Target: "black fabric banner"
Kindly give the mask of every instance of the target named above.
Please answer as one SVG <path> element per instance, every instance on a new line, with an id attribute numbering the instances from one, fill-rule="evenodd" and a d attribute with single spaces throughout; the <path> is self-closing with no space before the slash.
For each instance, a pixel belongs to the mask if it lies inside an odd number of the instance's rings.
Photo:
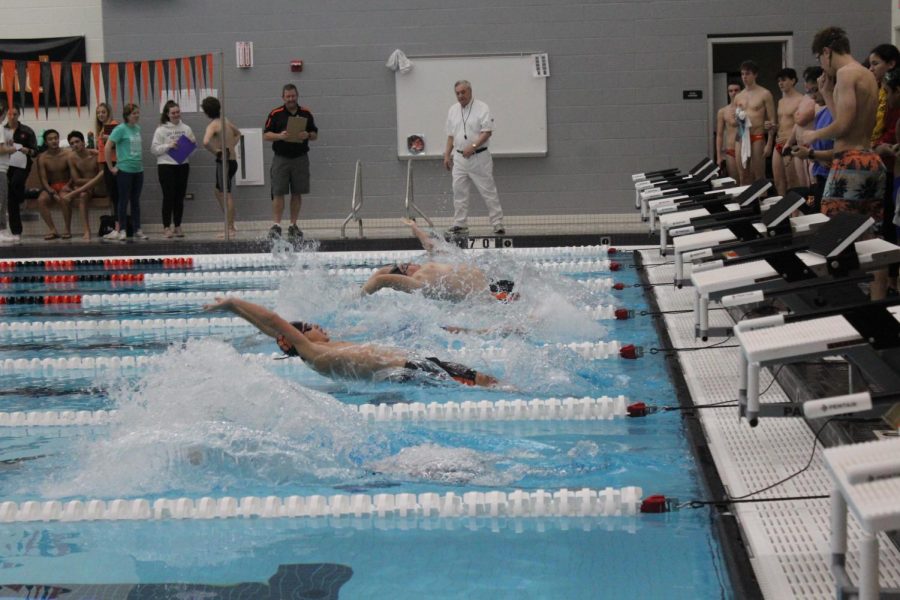
<path id="1" fill-rule="evenodd" d="M 19 89 L 19 104 L 23 109 L 27 106 L 26 101 L 26 91 L 28 78 L 27 77 L 27 61 L 16 61 L 16 70 L 20 88 Z"/>
<path id="2" fill-rule="evenodd" d="M 174 59 L 175 64 L 177 77 L 177 82 L 178 86 L 175 90 L 176 94 L 181 92 L 179 91 L 183 89 L 183 83 L 182 85 L 183 77 L 183 67 L 181 59 Z"/>
<path id="3" fill-rule="evenodd" d="M 81 36 L 76 37 L 28 39 L 0 39 L 0 59 L 29 60 L 38 60 L 39 56 L 47 56 L 50 61 L 84 62 L 86 59 L 85 38 Z M 10 33 L 8 29 L 4 33 Z"/>
<path id="4" fill-rule="evenodd" d="M 71 66 L 70 62 L 62 62 L 61 93 L 62 102 L 64 106 L 75 106 L 75 99 L 70 97 L 70 91 L 74 96 L 74 91 L 72 88 L 73 83 L 72 79 Z"/>
<path id="5" fill-rule="evenodd" d="M 52 78 L 50 63 L 48 62 L 40 62 L 41 70 L 41 80 L 40 84 L 43 91 L 43 101 L 45 113 L 45 118 L 49 118 L 49 112 L 51 84 Z"/>
<path id="6" fill-rule="evenodd" d="M 110 110 L 112 110 L 114 103 L 110 97 L 109 70 L 109 63 L 101 63 L 100 66 L 102 83 L 101 84 L 103 88 L 105 101 L 110 105 Z M 112 118 L 116 118 L 115 116 Z"/>
<path id="7" fill-rule="evenodd" d="M 142 88 L 143 66 L 143 62 L 136 62 L 134 66 L 135 72 L 135 77 L 136 97 L 139 104 L 143 104 Z"/>
<path id="8" fill-rule="evenodd" d="M 118 68 L 119 84 L 120 96 L 122 100 L 121 106 L 124 106 L 128 101 L 127 83 L 126 62 L 118 62 Z"/>

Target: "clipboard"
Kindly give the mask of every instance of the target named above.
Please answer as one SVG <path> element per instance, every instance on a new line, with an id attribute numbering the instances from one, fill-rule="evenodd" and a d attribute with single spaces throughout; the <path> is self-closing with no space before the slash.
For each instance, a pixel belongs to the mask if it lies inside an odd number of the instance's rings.
<path id="1" fill-rule="evenodd" d="M 113 130 L 117 125 L 118 124 L 108 123 L 103 126 L 103 128 L 102 132 L 107 135 L 111 134 Z"/>
<path id="2" fill-rule="evenodd" d="M 286 130 L 288 134 L 288 137 L 285 141 L 292 143 L 301 143 L 306 140 L 299 139 L 299 134 L 306 131 L 307 123 L 307 118 L 300 116 L 294 116 L 292 117 L 288 117 Z"/>
<path id="3" fill-rule="evenodd" d="M 179 164 L 183 164 L 191 154 L 197 147 L 196 143 L 191 140 L 186 135 L 182 134 L 178 139 L 174 148 L 170 148 L 166 153 L 175 160 Z"/>

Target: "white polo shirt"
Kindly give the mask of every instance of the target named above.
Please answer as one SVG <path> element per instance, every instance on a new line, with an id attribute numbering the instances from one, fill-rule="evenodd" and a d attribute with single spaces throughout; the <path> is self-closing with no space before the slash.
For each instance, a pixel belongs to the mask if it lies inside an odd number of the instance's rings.
<path id="1" fill-rule="evenodd" d="M 475 142 L 482 131 L 494 131 L 494 120 L 486 103 L 473 98 L 465 108 L 458 102 L 452 105 L 449 110 L 446 125 L 446 135 L 454 137 L 454 150 L 462 150 Z"/>
<path id="2" fill-rule="evenodd" d="M 13 137 L 13 131 L 0 125 L 0 141 L 4 146 L 11 145 Z M 10 163 L 10 154 L 2 153 L 0 156 L 0 173 L 5 173 L 8 171 L 8 167 Z"/>

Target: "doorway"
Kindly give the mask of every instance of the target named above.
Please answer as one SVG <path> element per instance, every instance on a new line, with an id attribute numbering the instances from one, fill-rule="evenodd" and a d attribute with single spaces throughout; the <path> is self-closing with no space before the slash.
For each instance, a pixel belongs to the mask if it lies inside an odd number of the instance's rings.
<path id="1" fill-rule="evenodd" d="M 775 75 L 780 69 L 793 65 L 793 35 L 789 33 L 738 36 L 722 35 L 708 35 L 708 87 L 710 91 L 708 109 L 708 149 L 710 157 L 715 157 L 715 131 L 717 110 L 728 103 L 727 92 L 727 84 L 731 81 L 740 82 L 740 64 L 746 60 L 753 60 L 761 67 L 757 83 L 771 91 L 776 104 L 780 96 Z M 802 72 L 803 68 L 799 67 L 797 72 Z"/>

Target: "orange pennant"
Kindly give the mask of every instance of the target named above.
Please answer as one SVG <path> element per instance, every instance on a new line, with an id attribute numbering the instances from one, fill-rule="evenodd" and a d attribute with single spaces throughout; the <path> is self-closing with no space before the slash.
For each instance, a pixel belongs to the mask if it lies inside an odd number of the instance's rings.
<path id="1" fill-rule="evenodd" d="M 41 69 L 39 61 L 27 61 L 27 65 L 28 83 L 30 87 L 35 110 L 35 119 L 39 118 L 41 82 Z"/>
<path id="2" fill-rule="evenodd" d="M 191 90 L 191 62 L 189 57 L 183 57 L 182 60 L 183 73 L 185 78 L 185 84 L 188 95 L 190 98 Z"/>
<path id="3" fill-rule="evenodd" d="M 7 106 L 13 106 L 14 102 L 13 101 L 16 77 L 16 65 L 14 60 L 2 60 L 2 81 L 6 92 L 7 100 Z"/>
<path id="4" fill-rule="evenodd" d="M 114 63 L 109 63 L 109 83 L 111 106 L 114 113 L 116 109 L 116 101 L 118 94 L 118 86 L 119 82 L 118 69 L 118 63 L 112 62 Z"/>
<path id="5" fill-rule="evenodd" d="M 101 82 L 101 68 L 99 63 L 91 63 L 91 71 L 94 84 L 94 88 L 96 100 L 96 104 L 100 104 L 101 100 L 100 98 Z"/>
<path id="6" fill-rule="evenodd" d="M 128 93 L 129 103 L 134 103 L 134 98 L 135 74 L 135 67 L 134 62 L 130 61 L 126 63 L 126 74 L 128 89 Z"/>
<path id="7" fill-rule="evenodd" d="M 50 65 L 55 91 L 55 96 L 58 113 L 60 112 L 61 96 L 61 84 L 62 64 L 59 62 L 51 62 Z"/>
<path id="8" fill-rule="evenodd" d="M 83 64 L 74 62 L 71 65 L 72 77 L 76 100 L 76 107 L 78 116 L 80 117 L 80 111 L 82 100 L 81 101 L 82 85 L 82 72 Z"/>
<path id="9" fill-rule="evenodd" d="M 141 79 L 143 83 L 142 97 L 150 97 L 150 82 L 149 63 L 146 61 L 142 61 L 141 66 Z"/>
<path id="10" fill-rule="evenodd" d="M 214 82 L 215 80 L 213 75 L 214 71 L 214 58 L 212 53 L 206 54 L 207 66 L 207 74 L 209 85 L 211 91 L 214 87 Z"/>
<path id="11" fill-rule="evenodd" d="M 164 91 L 164 81 L 163 62 L 164 61 L 160 60 L 155 61 L 157 78 L 158 102 L 161 104 Z"/>
<path id="12" fill-rule="evenodd" d="M 204 83 L 203 80 L 202 59 L 200 55 L 194 56 L 194 73 L 197 80 L 198 92 L 198 101 L 200 92 L 199 90 L 205 87 L 210 87 Z"/>

